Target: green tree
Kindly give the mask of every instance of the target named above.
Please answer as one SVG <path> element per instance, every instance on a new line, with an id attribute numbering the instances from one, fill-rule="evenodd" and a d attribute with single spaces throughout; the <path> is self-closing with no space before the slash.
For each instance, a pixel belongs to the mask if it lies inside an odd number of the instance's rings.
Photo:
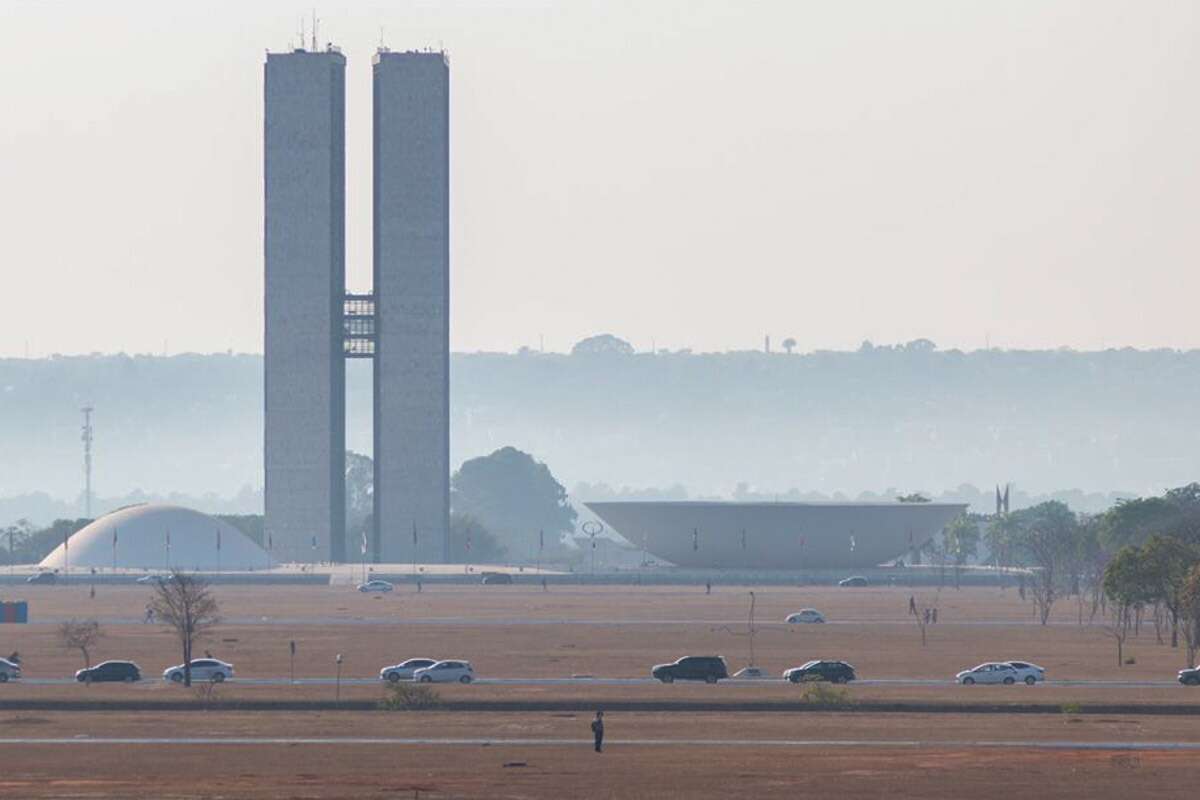
<path id="1" fill-rule="evenodd" d="M 553 476 L 547 466 L 526 453 L 512 447 L 504 447 L 486 456 L 467 460 L 451 479 L 451 506 L 454 511 L 474 518 L 491 532 L 512 557 L 527 557 L 531 560 L 537 555 L 540 531 L 544 531 L 547 556 L 564 555 L 567 549 L 561 544 L 561 536 L 573 529 L 576 513 L 568 502 L 566 490 Z"/>
<path id="2" fill-rule="evenodd" d="M 1195 547 L 1174 537 L 1154 534 L 1141 549 L 1142 571 L 1146 596 L 1150 601 L 1160 603 L 1169 613 L 1171 624 L 1171 647 L 1178 647 L 1178 630 L 1184 590 L 1190 573 L 1200 559 L 1200 554 Z"/>
<path id="3" fill-rule="evenodd" d="M 980 536 L 978 522 L 968 514 L 964 513 L 949 523 L 943 530 L 942 534 L 944 551 L 951 559 L 955 568 L 955 589 L 960 588 L 960 574 L 962 566 L 971 558 L 976 555 Z"/>
<path id="4" fill-rule="evenodd" d="M 452 512 L 449 527 L 449 562 L 454 563 L 494 563 L 503 560 L 506 550 L 489 531 L 473 516 Z"/>
<path id="5" fill-rule="evenodd" d="M 1200 545 L 1200 483 L 1192 483 L 1166 491 L 1163 496 L 1120 501 L 1102 516 L 1100 535 L 1102 542 L 1111 552 L 1125 545 L 1143 545 L 1155 534 L 1171 535 L 1189 544 Z"/>
<path id="6" fill-rule="evenodd" d="M 1006 568 L 1012 564 L 1013 550 L 1019 529 L 1017 522 L 1010 514 L 999 514 L 992 517 L 983 535 L 984 541 L 997 569 Z"/>
<path id="7" fill-rule="evenodd" d="M 1067 574 L 1067 563 L 1077 545 L 1078 519 L 1063 502 L 1049 501 L 1011 514 L 1017 527 L 1015 544 L 1033 570 L 1031 590 L 1042 626 L 1046 624 L 1054 604 L 1062 595 Z"/>
<path id="8" fill-rule="evenodd" d="M 1126 546 L 1116 554 L 1105 569 L 1103 581 L 1104 591 L 1112 607 L 1112 622 L 1107 628 L 1108 633 L 1113 637 L 1117 645 L 1117 661 L 1119 666 L 1124 665 L 1123 646 L 1128 634 L 1132 610 L 1145 602 L 1148 596 L 1146 588 L 1147 581 L 1143 573 L 1142 553 L 1137 547 Z"/>
<path id="9" fill-rule="evenodd" d="M 1195 565 L 1189 572 L 1182 592 L 1179 612 L 1179 616 L 1187 651 L 1187 665 L 1193 667 L 1196 663 L 1197 651 L 1200 646 L 1200 565 Z"/>
<path id="10" fill-rule="evenodd" d="M 635 351 L 632 345 L 626 341 L 610 334 L 598 334 L 579 341 L 572 347 L 571 356 L 588 355 L 633 355 Z"/>

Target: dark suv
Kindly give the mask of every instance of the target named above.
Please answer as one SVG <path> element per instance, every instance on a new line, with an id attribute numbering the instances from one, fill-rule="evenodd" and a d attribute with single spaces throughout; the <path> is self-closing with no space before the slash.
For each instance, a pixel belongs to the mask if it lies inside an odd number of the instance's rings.
<path id="1" fill-rule="evenodd" d="M 132 662 L 124 661 L 106 661 L 87 669 L 76 671 L 76 681 L 89 683 L 98 682 L 132 682 L 141 680 L 141 675 L 138 666 Z"/>
<path id="2" fill-rule="evenodd" d="M 820 661 L 814 660 L 803 665 L 786 670 L 783 674 L 784 678 L 794 683 L 806 681 L 828 681 L 832 683 L 845 683 L 855 680 L 856 676 L 853 666 L 845 662 L 839 661 Z"/>
<path id="3" fill-rule="evenodd" d="M 1195 686 L 1200 685 L 1200 667 L 1196 667 L 1178 671 L 1178 682 L 1187 686 Z"/>
<path id="4" fill-rule="evenodd" d="M 715 683 L 719 680 L 728 678 L 728 669 L 722 656 L 686 656 L 673 663 L 656 665 L 652 668 L 651 675 L 664 683 L 671 683 L 677 680 L 700 680 L 710 683 Z"/>

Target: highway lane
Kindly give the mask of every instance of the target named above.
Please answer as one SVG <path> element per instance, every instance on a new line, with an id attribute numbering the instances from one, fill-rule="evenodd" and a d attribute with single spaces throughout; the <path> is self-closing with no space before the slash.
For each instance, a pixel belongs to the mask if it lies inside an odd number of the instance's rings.
<path id="1" fill-rule="evenodd" d="M 252 616 L 248 615 L 223 617 L 222 624 L 234 625 L 323 626 L 327 625 L 384 626 L 408 625 L 453 626 L 550 626 L 565 625 L 581 627 L 592 626 L 696 626 L 743 628 L 747 625 L 744 617 L 733 619 L 634 619 L 608 618 L 597 619 L 551 618 L 412 617 L 406 617 L 399 609 L 394 616 Z M 936 624 L 941 627 L 1043 627 L 1035 620 L 1003 620 L 955 621 L 942 619 Z M 914 620 L 901 618 L 870 620 L 832 620 L 821 624 L 837 626 L 915 625 Z M 791 624 L 781 621 L 756 621 L 757 628 L 801 631 L 820 628 L 819 624 Z M 156 625 L 160 623 L 147 623 L 142 616 L 98 616 L 96 621 L 108 625 Z M 65 615 L 46 615 L 31 619 L 29 624 L 59 624 L 73 618 Z M 1046 627 L 1079 627 L 1075 621 L 1049 621 Z"/>
<path id="2" fill-rule="evenodd" d="M 820 748 L 888 748 L 969 750 L 990 748 L 1015 749 L 1110 751 L 1200 751 L 1200 742 L 1164 741 L 979 740 L 894 739 L 888 740 L 851 739 L 786 739 L 606 738 L 605 747 L 659 747 L 670 746 L 697 747 Z M 0 737 L 0 748 L 15 746 L 102 746 L 106 745 L 191 746 L 278 746 L 309 745 L 332 746 L 459 746 L 480 747 L 499 746 L 522 747 L 563 746 L 591 747 L 592 740 L 583 738 L 394 737 L 98 737 L 83 734 L 73 737 Z"/>
<path id="3" fill-rule="evenodd" d="M 1013 686 L 981 686 L 961 687 L 963 692 L 985 693 L 994 688 L 1008 692 L 1037 691 L 1046 688 L 1170 689 L 1187 690 L 1175 680 L 1147 681 L 1050 680 L 1031 687 L 1020 684 Z M 650 677 L 636 678 L 602 677 L 574 678 L 514 678 L 486 677 L 476 679 L 473 685 L 492 686 L 626 686 L 659 685 L 659 681 Z M 312 685 L 335 685 L 339 681 L 334 676 L 324 677 L 298 677 L 294 681 L 286 677 L 237 677 L 228 682 L 232 685 L 263 686 Z M 887 687 L 948 687 L 957 685 L 953 679 L 885 678 L 856 680 L 850 686 Z M 16 689 L 19 683 L 34 686 L 67 685 L 78 683 L 74 678 L 24 677 L 8 683 L 9 689 Z M 748 688 L 774 686 L 787 682 L 780 678 L 759 679 L 729 679 L 721 681 L 721 686 L 734 686 Z M 378 677 L 341 677 L 340 683 L 347 686 L 383 684 Z M 163 682 L 161 678 L 146 676 L 141 685 Z"/>

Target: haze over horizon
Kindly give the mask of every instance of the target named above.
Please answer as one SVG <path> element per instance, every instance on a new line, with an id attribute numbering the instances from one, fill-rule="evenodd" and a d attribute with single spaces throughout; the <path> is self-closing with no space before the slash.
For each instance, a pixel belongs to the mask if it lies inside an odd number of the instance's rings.
<path id="1" fill-rule="evenodd" d="M 1189 3 L 1056 2 L 985 5 L 948 2 L 763 3 L 747 8 L 718 3 L 653 2 L 622 9 L 599 3 L 494 5 L 479 2 L 380 8 L 361 3 L 321 10 L 320 37 L 347 53 L 347 260 L 350 288 L 367 288 L 370 262 L 370 59 L 381 38 L 392 49 L 445 46 L 452 64 L 452 349 L 462 352 L 540 347 L 561 352 L 586 335 L 611 330 L 636 346 L 737 351 L 794 336 L 801 351 L 928 338 L 945 348 L 1200 347 L 1191 307 L 1200 279 L 1192 264 L 1200 233 L 1191 220 L 1200 180 L 1194 145 L 1200 125 L 1200 11 Z M 301 9 L 280 3 L 183 8 L 119 1 L 90 9 L 31 3 L 8 5 L 0 64 L 8 75 L 37 75 L 0 84 L 7 115 L 0 141 L 15 157 L 0 161 L 7 248 L 0 357 L 57 353 L 262 351 L 262 49 L 284 49 L 297 38 Z"/>

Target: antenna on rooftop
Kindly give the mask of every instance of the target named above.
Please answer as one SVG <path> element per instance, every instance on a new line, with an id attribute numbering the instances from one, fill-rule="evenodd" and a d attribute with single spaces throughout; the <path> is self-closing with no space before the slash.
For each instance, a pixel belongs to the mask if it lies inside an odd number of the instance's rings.
<path id="1" fill-rule="evenodd" d="M 318 40 L 317 32 L 319 19 L 317 18 L 315 8 L 312 11 L 311 51 L 317 52 L 317 38 Z"/>
<path id="2" fill-rule="evenodd" d="M 303 17 L 300 17 L 300 23 L 299 40 L 298 49 L 303 50 L 305 47 L 306 38 L 305 27 L 305 21 Z"/>
<path id="3" fill-rule="evenodd" d="M 94 409 L 90 404 L 81 409 L 84 419 L 81 438 L 84 448 L 85 494 L 85 519 L 92 519 L 92 446 L 94 435 L 91 416 Z"/>

